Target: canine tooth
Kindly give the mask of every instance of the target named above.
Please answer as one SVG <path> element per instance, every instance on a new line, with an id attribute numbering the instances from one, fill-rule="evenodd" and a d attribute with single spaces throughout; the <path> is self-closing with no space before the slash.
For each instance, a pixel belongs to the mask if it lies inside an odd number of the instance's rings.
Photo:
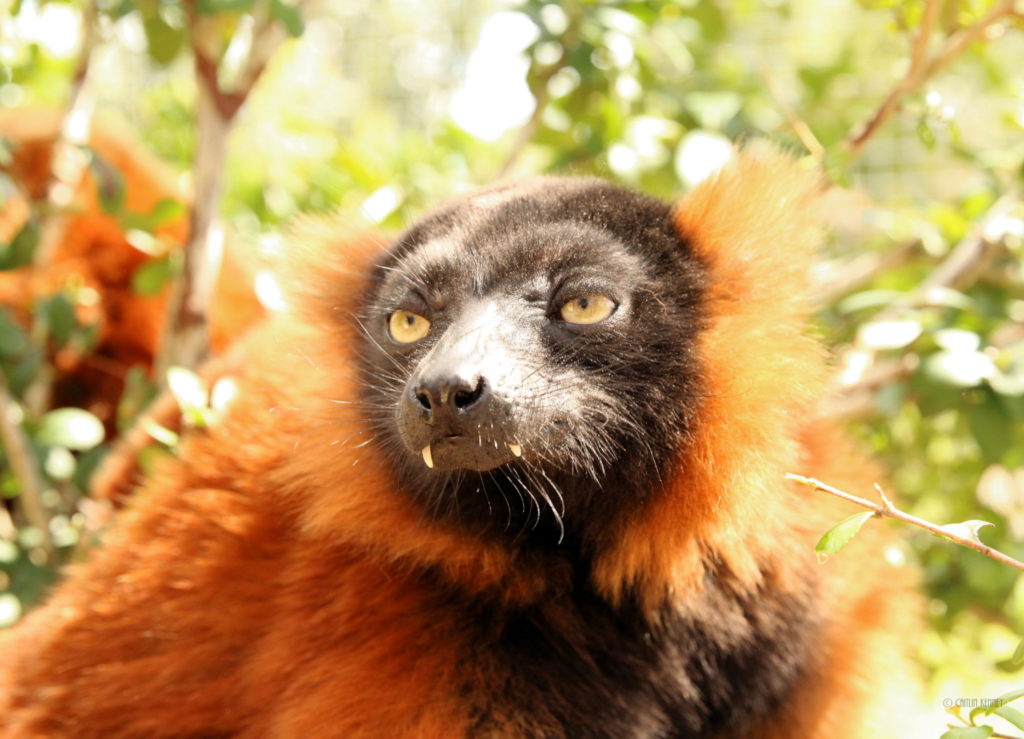
<path id="1" fill-rule="evenodd" d="M 425 463 L 427 467 L 432 469 L 434 467 L 432 458 L 431 449 L 429 444 L 422 449 L 422 456 Z"/>
<path id="2" fill-rule="evenodd" d="M 508 446 L 509 450 L 513 453 L 514 456 L 518 457 L 522 457 L 522 447 L 518 444 L 513 444 L 509 443 Z"/>

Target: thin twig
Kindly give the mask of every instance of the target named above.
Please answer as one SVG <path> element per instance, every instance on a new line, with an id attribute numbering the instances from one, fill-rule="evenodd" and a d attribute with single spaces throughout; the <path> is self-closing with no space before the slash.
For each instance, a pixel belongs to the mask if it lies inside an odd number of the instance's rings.
<path id="1" fill-rule="evenodd" d="M 767 90 L 775 103 L 786 119 L 788 124 L 808 152 L 819 162 L 823 160 L 826 152 L 824 147 L 817 138 L 808 124 L 796 112 L 786 100 L 762 54 L 756 53 L 754 61 L 758 71 L 764 82 Z"/>
<path id="2" fill-rule="evenodd" d="M 911 57 L 910 74 L 918 73 L 926 61 L 930 38 L 934 29 L 941 3 L 937 0 L 926 0 L 917 35 L 914 41 Z"/>
<path id="3" fill-rule="evenodd" d="M 20 425 L 15 419 L 19 411 L 11 395 L 4 375 L 0 371 L 0 436 L 12 471 L 19 483 L 18 501 L 28 523 L 40 532 L 43 549 L 49 561 L 54 561 L 55 549 L 49 526 L 49 517 L 41 499 L 42 486 L 37 467 L 37 462 L 32 454 L 31 447 Z"/>
<path id="4" fill-rule="evenodd" d="M 886 496 L 882 494 L 883 504 L 877 504 L 833 487 L 813 478 L 787 473 L 786 478 L 848 501 L 873 512 L 876 516 L 891 518 L 913 525 L 976 551 L 994 560 L 1024 572 L 1024 562 L 1019 561 L 974 539 L 960 535 L 946 526 L 938 525 L 895 508 Z M 876 483 L 876 490 L 881 491 Z"/>

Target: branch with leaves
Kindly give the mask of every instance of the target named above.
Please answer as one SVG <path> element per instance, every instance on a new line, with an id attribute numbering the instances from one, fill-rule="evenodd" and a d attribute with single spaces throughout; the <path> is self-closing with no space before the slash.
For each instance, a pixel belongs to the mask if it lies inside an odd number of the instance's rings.
<path id="1" fill-rule="evenodd" d="M 991 39 L 998 35 L 1001 22 L 1016 17 L 1015 0 L 1000 0 L 981 18 L 974 24 L 951 34 L 934 54 L 929 55 L 930 44 L 941 4 L 938 0 L 926 0 L 921 22 L 913 42 L 908 69 L 902 79 L 894 85 L 878 107 L 866 121 L 853 131 L 844 143 L 843 147 L 851 159 L 858 156 L 866 144 L 900 107 L 905 96 L 918 90 L 930 79 L 964 53 L 972 43 Z"/>
<path id="2" fill-rule="evenodd" d="M 855 514 L 834 527 L 823 536 L 816 549 L 821 554 L 832 555 L 850 541 L 868 519 L 874 517 L 892 518 L 918 527 L 978 552 L 994 560 L 1024 572 L 1024 562 L 1019 561 L 982 543 L 978 536 L 979 530 L 985 526 L 994 525 L 988 522 L 974 520 L 951 524 L 939 525 L 897 509 L 878 484 L 874 486 L 883 502 L 875 503 L 846 492 L 813 478 L 787 473 L 786 478 L 837 497 L 867 509 L 866 513 Z"/>

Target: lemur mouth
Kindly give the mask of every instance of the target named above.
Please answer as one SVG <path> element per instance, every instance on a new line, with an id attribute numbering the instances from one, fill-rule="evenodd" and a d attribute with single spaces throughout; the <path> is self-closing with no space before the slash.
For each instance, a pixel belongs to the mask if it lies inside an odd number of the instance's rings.
<path id="1" fill-rule="evenodd" d="M 432 469 L 471 469 L 479 471 L 488 471 L 522 456 L 523 450 L 521 445 L 507 442 L 488 441 L 470 437 L 464 434 L 448 434 L 422 447 L 420 454 L 425 465 Z"/>

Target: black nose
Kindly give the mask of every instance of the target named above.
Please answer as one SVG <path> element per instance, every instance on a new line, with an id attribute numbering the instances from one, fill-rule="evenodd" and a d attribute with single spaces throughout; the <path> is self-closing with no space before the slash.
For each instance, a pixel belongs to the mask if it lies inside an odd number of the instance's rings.
<path id="1" fill-rule="evenodd" d="M 420 382 L 411 390 L 415 404 L 433 421 L 446 417 L 452 420 L 466 419 L 470 420 L 486 406 L 489 395 L 487 384 L 483 377 L 478 375 L 469 378 L 446 374 L 423 377 Z"/>

